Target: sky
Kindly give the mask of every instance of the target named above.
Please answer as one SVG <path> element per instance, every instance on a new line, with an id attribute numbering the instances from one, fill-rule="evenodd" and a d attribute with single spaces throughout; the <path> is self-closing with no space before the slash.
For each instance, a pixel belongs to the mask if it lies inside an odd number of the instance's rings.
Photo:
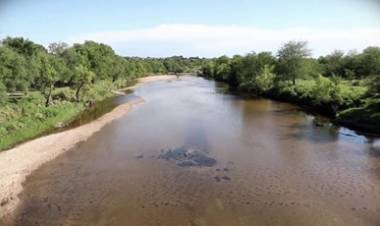
<path id="1" fill-rule="evenodd" d="M 354 50 L 360 51 L 368 46 L 380 46 L 380 0 L 233 0 L 132 0 L 67 0 L 63 1 L 45 0 L 0 0 L 0 39 L 9 36 L 22 36 L 38 43 L 46 45 L 53 42 L 81 43 L 87 40 L 91 40 L 104 43 L 113 47 L 117 53 L 124 56 L 161 57 L 176 55 L 210 57 L 225 55 L 244 54 L 252 52 L 269 51 L 275 52 L 286 42 L 291 40 L 300 41 L 308 41 L 314 56 L 327 54 L 337 49 L 345 51 Z"/>

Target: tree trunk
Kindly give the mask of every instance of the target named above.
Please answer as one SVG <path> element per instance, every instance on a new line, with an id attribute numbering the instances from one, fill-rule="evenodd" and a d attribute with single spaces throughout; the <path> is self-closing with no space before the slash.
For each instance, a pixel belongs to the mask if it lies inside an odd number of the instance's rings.
<path id="1" fill-rule="evenodd" d="M 80 97 L 80 91 L 84 84 L 83 81 L 78 87 L 76 93 L 76 99 L 79 103 Z"/>
<path id="2" fill-rule="evenodd" d="M 45 95 L 46 100 L 45 105 L 47 108 L 50 104 L 52 92 L 54 86 L 52 83 L 49 88 L 49 90 L 46 96 Z"/>
<path id="3" fill-rule="evenodd" d="M 298 69 L 297 63 L 295 62 L 293 62 L 292 67 L 293 67 L 293 71 L 292 74 L 293 74 L 292 78 L 292 82 L 295 87 L 296 83 L 296 80 Z"/>

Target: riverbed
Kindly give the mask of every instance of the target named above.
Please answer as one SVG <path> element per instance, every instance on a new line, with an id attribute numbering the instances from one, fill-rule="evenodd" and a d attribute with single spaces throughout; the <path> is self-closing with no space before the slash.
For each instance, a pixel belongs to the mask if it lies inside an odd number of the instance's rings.
<path id="1" fill-rule="evenodd" d="M 162 225 L 168 226 L 191 225 L 293 225 L 380 225 L 380 140 L 375 137 L 360 135 L 348 129 L 335 126 L 327 121 L 316 123 L 316 116 L 308 114 L 297 106 L 254 97 L 244 97 L 228 93 L 225 85 L 197 77 L 185 76 L 177 80 L 152 82 L 135 88 L 132 95 L 142 99 L 146 102 L 134 108 L 127 114 L 103 127 L 89 138 L 31 173 L 24 183 L 19 206 L 6 224 L 15 225 Z"/>

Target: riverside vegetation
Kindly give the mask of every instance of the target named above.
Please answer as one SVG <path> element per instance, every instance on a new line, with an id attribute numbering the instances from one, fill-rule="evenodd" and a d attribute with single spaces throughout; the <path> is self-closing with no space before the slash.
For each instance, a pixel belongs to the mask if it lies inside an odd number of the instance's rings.
<path id="1" fill-rule="evenodd" d="M 255 53 L 230 58 L 225 56 L 209 59 L 195 57 L 189 58 L 178 56 L 167 58 L 142 58 L 117 56 L 110 46 L 90 41 L 70 46 L 64 43 L 52 43 L 47 48 L 23 38 L 4 38 L 0 44 L 0 150 L 8 148 L 18 143 L 38 136 L 53 128 L 59 123 L 66 123 L 73 119 L 87 107 L 100 100 L 113 95 L 112 91 L 129 85 L 137 78 L 153 74 L 180 73 L 197 73 L 202 76 L 225 82 L 241 91 L 254 93 L 273 98 L 310 106 L 335 118 L 342 123 L 378 132 L 380 127 L 380 47 L 370 47 L 359 53 L 352 52 L 345 54 L 339 51 L 317 59 L 312 58 L 305 42 L 288 42 L 281 48 L 276 56 L 269 52 Z"/>
<path id="2" fill-rule="evenodd" d="M 307 46 L 307 42 L 296 42 L 292 41 L 283 45 L 275 57 L 271 52 L 251 53 L 244 56 L 236 55 L 231 58 L 224 56 L 209 60 L 201 70 L 202 76 L 226 82 L 240 91 L 258 94 L 267 97 L 302 105 L 334 118 L 337 123 L 363 130 L 380 133 L 380 47 L 369 47 L 360 53 L 353 51 L 346 53 L 337 50 L 326 56 L 322 56 L 316 59 L 311 57 L 311 52 Z"/>
<path id="3" fill-rule="evenodd" d="M 89 106 L 98 101 L 114 95 L 112 91 L 132 84 L 137 78 L 153 74 L 179 73 L 192 72 L 200 65 L 201 59 L 195 58 L 172 57 L 168 58 L 149 58 L 123 57 L 116 55 L 112 48 L 106 45 L 90 41 L 80 44 L 75 44 L 70 47 L 64 43 L 53 43 L 49 45 L 48 49 L 27 39 L 21 38 L 6 38 L 1 41 L 0 48 L 0 150 L 9 148 L 20 142 L 36 137 L 50 130 L 59 124 L 68 123 Z"/>

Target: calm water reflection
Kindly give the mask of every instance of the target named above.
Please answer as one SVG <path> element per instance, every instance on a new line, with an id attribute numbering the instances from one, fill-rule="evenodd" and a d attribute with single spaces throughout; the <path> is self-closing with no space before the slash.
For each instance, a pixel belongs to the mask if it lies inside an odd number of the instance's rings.
<path id="1" fill-rule="evenodd" d="M 147 101 L 122 119 L 111 123 L 86 142 L 79 144 L 75 149 L 46 164 L 27 178 L 21 198 L 22 202 L 15 220 L 15 225 L 219 225 L 380 225 L 380 171 L 379 140 L 358 135 L 351 131 L 330 126 L 316 127 L 311 116 L 301 111 L 295 106 L 263 99 L 242 98 L 222 93 L 223 88 L 211 81 L 193 77 L 185 77 L 173 82 L 155 82 L 138 88 L 134 93 Z M 206 151 L 208 156 L 216 160 L 217 164 L 212 167 L 178 167 L 175 162 L 158 158 L 161 151 L 179 147 Z"/>

